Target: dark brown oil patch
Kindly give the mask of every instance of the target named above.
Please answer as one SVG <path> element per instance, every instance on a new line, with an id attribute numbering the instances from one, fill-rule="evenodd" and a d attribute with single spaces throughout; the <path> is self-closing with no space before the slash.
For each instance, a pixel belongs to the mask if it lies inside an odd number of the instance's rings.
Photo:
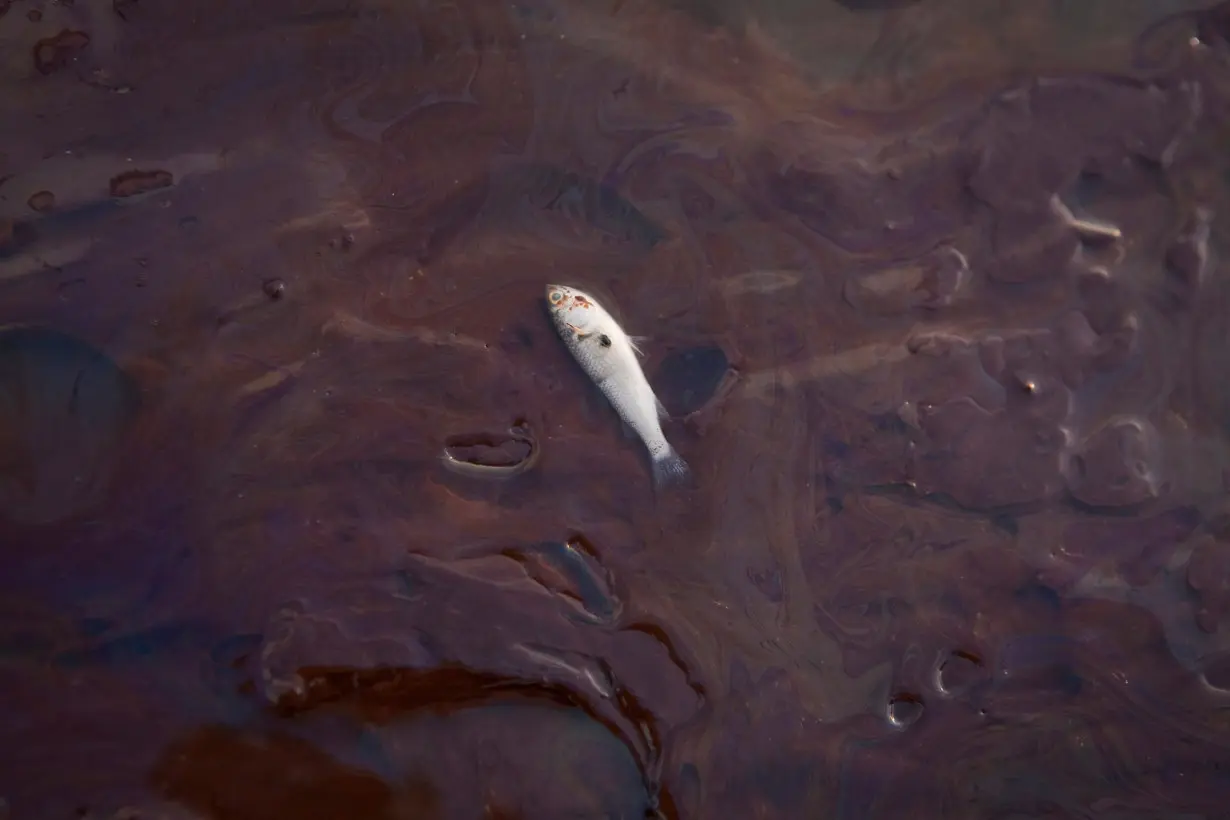
<path id="1" fill-rule="evenodd" d="M 33 48 L 33 58 L 35 67 L 42 75 L 49 75 L 64 69 L 72 59 L 88 46 L 91 38 L 85 32 L 66 29 L 53 36 L 38 41 Z"/>
<path id="2" fill-rule="evenodd" d="M 44 190 L 32 194 L 27 201 L 27 204 L 30 209 L 41 213 L 54 209 L 56 201 L 55 195 L 50 191 Z"/>
<path id="3" fill-rule="evenodd" d="M 173 176 L 170 172 L 163 170 L 133 170 L 117 175 L 110 180 L 110 193 L 112 197 L 124 198 L 138 195 L 163 188 L 170 187 L 174 181 Z"/>
<path id="4" fill-rule="evenodd" d="M 78 341 L 5 328 L 0 374 L 0 700 L 23 716 L 0 724 L 13 817 L 113 816 L 112 797 L 154 791 L 201 818 L 454 817 L 859 818 L 1225 815 L 1225 635 L 1230 626 L 1229 288 L 1219 238 L 1230 199 L 1226 8 L 1176 14 L 1176 2 L 995 4 L 1003 14 L 944 14 L 941 4 L 856 0 L 802 4 L 785 19 L 775 5 L 721 0 L 709 25 L 667 0 L 599 2 L 383 4 L 378 15 L 291 1 L 112 2 L 80 37 L 49 44 L 40 74 L 27 50 L 87 12 L 86 3 L 16 3 L 4 26 L 39 93 L 14 95 L 0 173 L 21 173 L 0 190 L 0 324 L 53 329 Z M 652 497 L 638 442 L 622 440 L 602 394 L 583 398 L 542 303 L 543 285 L 576 277 L 600 289 L 570 305 L 602 308 L 604 289 L 626 294 L 629 330 L 654 338 L 644 369 L 673 419 L 663 432 L 703 479 L 690 492 Z M 1150 29 L 1146 72 L 1128 41 Z M 58 199 L 50 213 L 28 207 L 42 188 Z M 228 151 L 216 171 L 191 154 Z M 613 746 L 618 765 L 584 756 Z M 176 814 L 139 804 L 142 818 Z"/>
<path id="5" fill-rule="evenodd" d="M 402 816 L 398 808 L 430 812 L 413 816 L 431 817 L 435 801 L 433 792 L 410 792 L 417 799 L 405 804 L 405 795 L 395 806 L 393 790 L 374 774 L 341 763 L 303 740 L 283 734 L 261 735 L 220 726 L 198 729 L 169 747 L 151 771 L 150 779 L 155 788 L 169 798 L 216 818 L 261 817 L 339 817 L 358 816 L 380 820 Z"/>
<path id="6" fill-rule="evenodd" d="M 139 0 L 112 0 L 112 6 L 113 12 L 125 22 L 129 22 L 138 6 Z"/>
<path id="7" fill-rule="evenodd" d="M 457 461 L 483 467 L 508 468 L 514 467 L 526 461 L 533 452 L 533 444 L 529 439 L 505 436 L 498 437 L 479 434 L 451 436 L 446 445 L 448 456 Z"/>

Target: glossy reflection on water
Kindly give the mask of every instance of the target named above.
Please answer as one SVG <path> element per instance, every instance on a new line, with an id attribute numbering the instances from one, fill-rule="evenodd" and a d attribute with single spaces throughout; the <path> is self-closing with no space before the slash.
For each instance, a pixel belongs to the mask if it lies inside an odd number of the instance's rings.
<path id="1" fill-rule="evenodd" d="M 1230 5 L 1207 2 L 988 4 L 964 0 L 744 4 L 661 0 L 409 3 L 23 3 L 0 12 L 0 528 L 0 817 L 179 818 L 894 818 L 1223 817 L 1230 769 L 1230 546 L 1226 132 L 1230 110 Z M 638 444 L 561 345 L 542 302 L 546 282 L 569 281 L 599 297 L 646 352 L 641 364 L 668 415 L 664 432 L 696 472 L 697 486 L 655 494 Z"/>

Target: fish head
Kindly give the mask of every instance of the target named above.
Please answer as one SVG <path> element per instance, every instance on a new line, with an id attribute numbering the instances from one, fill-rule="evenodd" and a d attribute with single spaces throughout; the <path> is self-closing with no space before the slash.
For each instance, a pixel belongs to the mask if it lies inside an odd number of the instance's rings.
<path id="1" fill-rule="evenodd" d="M 548 284 L 545 291 L 548 309 L 554 322 L 561 332 L 567 331 L 577 335 L 584 335 L 597 329 L 602 320 L 602 312 L 592 298 L 577 289 L 565 285 Z"/>

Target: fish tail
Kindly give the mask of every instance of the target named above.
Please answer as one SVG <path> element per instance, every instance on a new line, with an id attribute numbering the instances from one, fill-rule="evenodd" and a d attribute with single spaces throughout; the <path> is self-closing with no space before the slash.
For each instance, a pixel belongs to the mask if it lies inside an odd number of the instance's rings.
<path id="1" fill-rule="evenodd" d="M 655 487 L 661 489 L 685 483 L 691 479 L 691 471 L 687 463 L 673 448 L 668 447 L 653 459 L 653 475 Z"/>

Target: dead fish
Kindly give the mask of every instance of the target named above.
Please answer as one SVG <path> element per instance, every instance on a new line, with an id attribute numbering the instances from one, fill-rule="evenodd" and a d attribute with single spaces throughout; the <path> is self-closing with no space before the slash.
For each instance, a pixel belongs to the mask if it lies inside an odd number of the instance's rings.
<path id="1" fill-rule="evenodd" d="M 550 284 L 546 288 L 548 308 L 558 333 L 573 356 L 606 397 L 622 419 L 643 441 L 652 460 L 654 484 L 659 489 L 686 481 L 690 475 L 690 468 L 669 443 L 662 432 L 660 420 L 669 416 L 647 381 L 637 357 L 641 354 L 635 338 L 628 335 L 610 314 L 589 295 L 569 286 Z"/>

